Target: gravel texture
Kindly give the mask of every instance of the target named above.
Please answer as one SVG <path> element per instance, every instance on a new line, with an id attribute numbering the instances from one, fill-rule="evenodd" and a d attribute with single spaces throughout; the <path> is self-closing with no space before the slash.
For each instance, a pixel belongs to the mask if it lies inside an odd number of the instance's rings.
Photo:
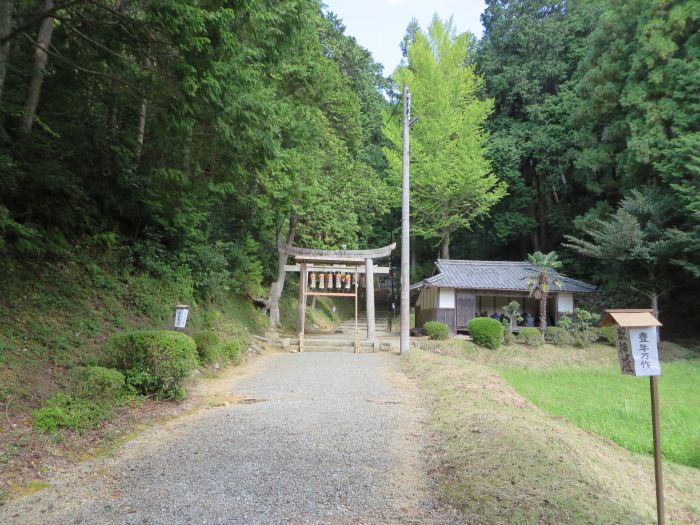
<path id="1" fill-rule="evenodd" d="M 423 460 L 427 438 L 421 421 L 426 411 L 414 386 L 399 370 L 396 354 L 303 353 L 264 355 L 247 366 L 243 374 L 225 385 L 235 402 L 191 414 L 152 428 L 115 451 L 110 457 L 81 464 L 51 480 L 51 488 L 0 507 L 0 523 L 21 524 L 198 524 L 303 524 L 459 523 L 458 515 L 436 503 Z"/>

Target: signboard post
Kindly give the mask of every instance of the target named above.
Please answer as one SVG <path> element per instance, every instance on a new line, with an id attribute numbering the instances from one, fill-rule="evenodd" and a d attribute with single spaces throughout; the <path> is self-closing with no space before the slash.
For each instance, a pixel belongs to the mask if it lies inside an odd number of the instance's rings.
<path id="1" fill-rule="evenodd" d="M 661 451 L 658 388 L 658 377 L 661 373 L 659 355 L 658 327 L 662 325 L 652 314 L 652 310 L 627 310 L 605 310 L 601 326 L 614 326 L 616 331 L 616 343 L 620 367 L 623 374 L 638 376 L 648 376 L 650 380 L 650 391 L 652 415 L 652 424 L 657 511 L 657 524 L 665 525 Z"/>
<path id="2" fill-rule="evenodd" d="M 176 310 L 174 320 L 174 329 L 181 330 L 185 328 L 188 317 L 189 311 L 189 306 L 180 304 L 176 306 Z"/>

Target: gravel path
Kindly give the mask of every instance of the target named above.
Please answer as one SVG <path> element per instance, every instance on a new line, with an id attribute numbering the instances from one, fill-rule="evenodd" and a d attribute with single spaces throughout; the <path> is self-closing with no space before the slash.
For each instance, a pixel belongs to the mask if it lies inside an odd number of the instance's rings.
<path id="1" fill-rule="evenodd" d="M 250 364 L 244 372 L 225 386 L 235 403 L 205 410 L 150 429 L 115 452 L 111 457 L 84 463 L 52 479 L 50 489 L 0 507 L 0 523 L 23 524 L 181 524 L 298 524 L 458 523 L 456 515 L 435 502 L 421 459 L 427 438 L 420 420 L 426 415 L 414 386 L 398 369 L 398 357 L 390 354 L 306 353 L 265 355 Z"/>

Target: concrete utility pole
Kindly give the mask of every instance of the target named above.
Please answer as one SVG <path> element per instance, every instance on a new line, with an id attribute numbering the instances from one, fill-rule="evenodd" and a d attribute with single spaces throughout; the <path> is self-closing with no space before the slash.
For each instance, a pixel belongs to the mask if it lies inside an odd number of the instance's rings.
<path id="1" fill-rule="evenodd" d="M 367 331 L 367 340 L 372 343 L 376 342 L 375 327 L 375 314 L 374 291 L 373 263 L 373 259 L 367 258 L 365 261 L 366 303 Z"/>
<path id="2" fill-rule="evenodd" d="M 402 181 L 402 217 L 401 240 L 401 282 L 400 305 L 400 353 L 406 352 L 409 348 L 410 299 L 409 295 L 410 279 L 409 260 L 410 256 L 409 235 L 409 140 L 410 118 L 410 93 L 408 85 L 404 85 L 403 94 L 403 158 Z"/>

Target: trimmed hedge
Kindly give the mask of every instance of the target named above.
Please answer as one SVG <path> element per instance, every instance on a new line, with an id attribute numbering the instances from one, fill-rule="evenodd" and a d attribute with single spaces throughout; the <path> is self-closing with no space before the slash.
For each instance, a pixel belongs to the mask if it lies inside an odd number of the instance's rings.
<path id="1" fill-rule="evenodd" d="M 504 338 L 504 332 L 502 324 L 498 321 L 494 319 L 486 317 L 477 317 L 468 322 L 468 330 L 476 344 L 493 349 L 498 349 Z"/>
<path id="2" fill-rule="evenodd" d="M 106 348 L 107 357 L 106 362 L 110 366 L 124 371 L 127 383 L 139 393 L 163 399 L 173 398 L 178 400 L 184 398 L 185 392 L 183 384 L 198 364 L 195 340 L 180 332 L 161 330 L 135 331 L 116 334 L 107 341 Z"/>
<path id="3" fill-rule="evenodd" d="M 542 334 L 538 328 L 530 327 L 526 327 L 521 329 L 519 333 L 517 338 L 518 342 L 523 343 L 529 346 L 543 346 L 545 341 Z"/>
<path id="4" fill-rule="evenodd" d="M 112 405 L 124 395 L 126 387 L 125 376 L 119 371 L 114 369 L 97 366 L 88 366 L 84 367 L 77 367 L 71 370 L 70 374 L 71 378 L 71 390 L 74 396 L 78 398 L 87 399 L 95 401 L 105 405 Z"/>
<path id="5" fill-rule="evenodd" d="M 548 326 L 545 331 L 545 340 L 554 344 L 558 346 L 569 346 L 574 344 L 574 340 L 570 333 L 564 329 L 560 327 Z"/>
<path id="6" fill-rule="evenodd" d="M 449 336 L 449 329 L 446 324 L 435 321 L 430 321 L 425 323 L 423 328 L 430 339 L 435 340 L 446 340 Z"/>

